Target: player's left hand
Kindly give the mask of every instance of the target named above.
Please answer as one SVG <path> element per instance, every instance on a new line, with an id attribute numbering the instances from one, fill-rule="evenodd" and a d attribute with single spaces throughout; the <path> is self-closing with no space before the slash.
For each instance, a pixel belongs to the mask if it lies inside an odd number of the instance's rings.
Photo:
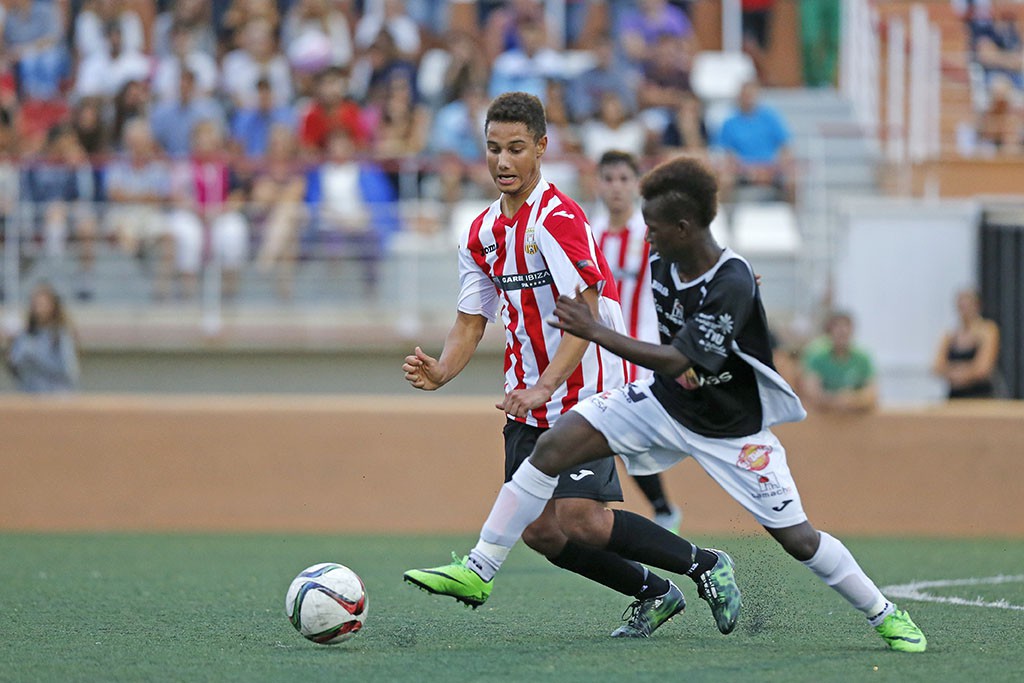
<path id="1" fill-rule="evenodd" d="M 540 387 L 535 386 L 527 389 L 520 389 L 507 393 L 502 402 L 498 403 L 495 407 L 514 417 L 526 417 L 532 410 L 544 406 L 550 399 L 551 393 Z"/>
<path id="2" fill-rule="evenodd" d="M 591 332 L 595 322 L 590 308 L 581 295 L 581 291 L 577 290 L 574 296 L 560 295 L 556 303 L 553 317 L 547 320 L 548 324 L 583 339 L 592 339 Z"/>

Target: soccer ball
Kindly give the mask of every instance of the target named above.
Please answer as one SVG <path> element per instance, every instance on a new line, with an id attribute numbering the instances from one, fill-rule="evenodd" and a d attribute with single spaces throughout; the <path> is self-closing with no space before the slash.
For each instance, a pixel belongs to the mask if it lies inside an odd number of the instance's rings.
<path id="1" fill-rule="evenodd" d="M 303 570 L 291 583 L 286 594 L 285 611 L 294 628 L 307 639 L 320 644 L 334 644 L 347 640 L 362 628 L 367 614 L 368 601 L 364 585 L 358 575 L 349 568 L 337 563 L 320 563 Z"/>

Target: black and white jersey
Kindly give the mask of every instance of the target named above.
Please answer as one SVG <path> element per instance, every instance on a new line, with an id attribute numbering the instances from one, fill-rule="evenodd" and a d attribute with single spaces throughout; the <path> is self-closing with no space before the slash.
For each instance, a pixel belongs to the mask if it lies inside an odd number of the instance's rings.
<path id="1" fill-rule="evenodd" d="M 778 423 L 802 420 L 806 414 L 797 396 L 774 368 L 767 321 L 753 271 L 747 261 L 726 248 L 716 264 L 699 278 L 686 282 L 680 280 L 675 265 L 652 255 L 652 286 L 662 344 L 672 345 L 693 362 L 692 370 L 677 378 L 656 374 L 651 387 L 652 392 L 674 418 L 691 431 L 714 439 L 747 436 Z"/>

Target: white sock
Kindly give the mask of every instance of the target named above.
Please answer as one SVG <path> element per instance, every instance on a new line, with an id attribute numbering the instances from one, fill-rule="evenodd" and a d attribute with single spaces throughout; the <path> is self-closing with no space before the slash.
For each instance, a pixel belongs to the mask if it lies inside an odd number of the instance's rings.
<path id="1" fill-rule="evenodd" d="M 878 625 L 894 608 L 873 582 L 863 571 L 848 549 L 838 540 L 822 530 L 818 549 L 813 557 L 802 563 L 867 617 L 873 626 Z"/>
<path id="2" fill-rule="evenodd" d="M 527 460 L 517 470 L 510 481 L 503 485 L 481 532 L 479 541 L 470 554 L 473 569 L 486 581 L 494 576 L 527 526 L 539 517 L 553 494 L 559 477 L 551 477 L 540 471 Z"/>

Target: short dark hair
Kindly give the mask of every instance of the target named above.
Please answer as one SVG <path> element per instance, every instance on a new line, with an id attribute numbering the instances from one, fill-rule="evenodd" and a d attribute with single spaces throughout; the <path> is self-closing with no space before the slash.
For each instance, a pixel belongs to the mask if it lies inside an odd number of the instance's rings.
<path id="1" fill-rule="evenodd" d="M 842 310 L 834 310 L 829 312 L 824 322 L 823 328 L 826 333 L 830 333 L 835 325 L 840 322 L 845 322 L 852 326 L 853 324 L 853 317 L 849 312 Z"/>
<path id="2" fill-rule="evenodd" d="M 486 133 L 491 122 L 522 123 L 537 142 L 546 134 L 546 118 L 543 104 L 536 96 L 523 92 L 506 92 L 495 98 L 488 107 L 484 129 Z"/>
<path id="3" fill-rule="evenodd" d="M 619 164 L 623 164 L 631 168 L 635 175 L 639 175 L 639 166 L 635 156 L 628 152 L 617 150 L 609 150 L 603 153 L 598 163 L 599 169 L 609 166 Z"/>
<path id="4" fill-rule="evenodd" d="M 709 227 L 717 214 L 717 182 L 713 173 L 700 161 L 691 157 L 681 156 L 661 163 L 642 177 L 640 184 L 640 194 L 646 203 L 658 202 L 660 206 L 654 210 L 660 213 L 667 211 L 693 221 L 704 227 Z"/>

